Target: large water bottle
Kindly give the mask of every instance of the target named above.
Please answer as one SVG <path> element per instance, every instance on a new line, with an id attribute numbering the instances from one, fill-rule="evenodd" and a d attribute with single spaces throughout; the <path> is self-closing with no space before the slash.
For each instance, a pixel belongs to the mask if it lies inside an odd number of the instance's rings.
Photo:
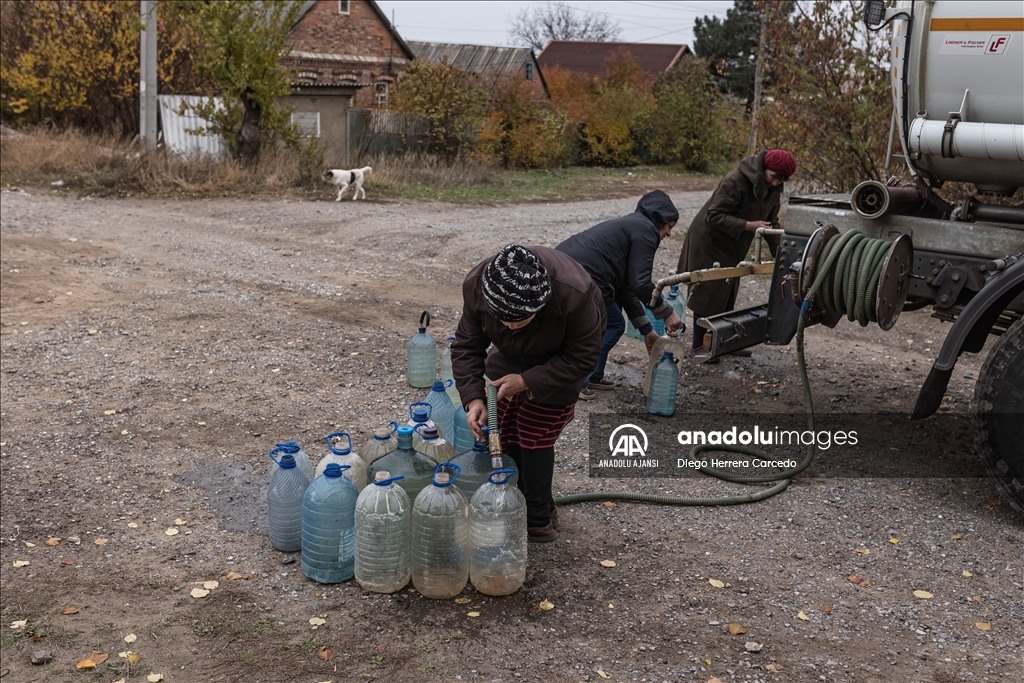
<path id="1" fill-rule="evenodd" d="M 512 470 L 503 469 L 494 471 L 472 497 L 470 505 L 471 546 L 470 579 L 476 590 L 484 594 L 498 596 L 511 594 L 520 588 L 525 581 L 527 561 L 527 517 L 525 497 L 511 480 Z"/>
<path id="2" fill-rule="evenodd" d="M 354 515 L 358 492 L 354 483 L 342 473 L 350 466 L 333 463 L 326 467 L 323 475 L 312 482 L 305 493 L 302 509 L 302 540 L 301 567 L 306 576 L 321 583 L 337 583 L 352 578 L 354 571 Z"/>
<path id="3" fill-rule="evenodd" d="M 437 428 L 437 423 L 430 419 L 433 411 L 433 406 L 425 401 L 411 403 L 409 407 L 410 420 L 405 424 L 413 430 L 413 444 L 414 448 L 418 447 L 423 435 L 416 428 L 422 425 L 427 428 Z"/>
<path id="4" fill-rule="evenodd" d="M 474 437 L 468 425 L 467 414 L 463 407 L 459 404 L 456 408 L 453 420 L 454 424 L 454 439 L 452 443 L 454 449 L 456 453 L 462 453 L 473 448 L 474 441 Z"/>
<path id="5" fill-rule="evenodd" d="M 329 464 L 347 465 L 343 475 L 354 483 L 360 492 L 365 486 L 367 481 L 366 470 L 366 464 L 360 455 L 352 450 L 352 442 L 350 434 L 342 431 L 329 434 L 324 438 L 330 450 L 331 454 L 325 457 L 319 462 L 315 471 L 315 477 L 321 477 Z M 340 443 L 342 438 L 347 439 L 347 445 L 338 447 L 335 443 Z"/>
<path id="6" fill-rule="evenodd" d="M 678 380 L 678 369 L 672 353 L 666 351 L 653 369 L 646 404 L 646 411 L 652 414 L 668 416 L 674 414 Z"/>
<path id="7" fill-rule="evenodd" d="M 414 445 L 414 449 L 426 455 L 436 462 L 441 463 L 451 460 L 455 455 L 454 447 L 446 440 L 439 436 L 436 428 L 420 426 L 416 430 L 420 432 L 422 437 L 418 445 Z"/>
<path id="8" fill-rule="evenodd" d="M 422 453 L 415 451 L 412 446 L 412 429 L 406 425 L 397 429 L 397 449 L 391 453 L 376 460 L 368 466 L 368 477 L 370 481 L 374 480 L 377 472 L 388 471 L 393 477 L 400 475 L 404 478 L 398 483 L 406 492 L 411 500 L 415 500 L 416 496 L 425 487 L 429 485 L 437 463 Z"/>
<path id="9" fill-rule="evenodd" d="M 396 482 L 402 476 L 392 477 L 385 471 L 379 471 L 372 482 L 360 494 L 356 503 L 355 518 L 356 539 L 355 544 L 355 579 L 365 590 L 381 593 L 393 593 L 407 585 L 411 577 L 411 534 L 412 504 L 407 494 Z"/>
<path id="10" fill-rule="evenodd" d="M 667 298 L 668 302 L 676 314 L 684 321 L 686 317 L 685 310 L 685 299 L 680 297 L 677 289 L 674 285 Z"/>
<path id="11" fill-rule="evenodd" d="M 292 455 L 298 468 L 305 474 L 308 480 L 312 481 L 315 475 L 313 466 L 309 457 L 301 448 L 296 441 L 292 440 L 275 444 L 275 446 Z"/>
<path id="12" fill-rule="evenodd" d="M 678 332 L 672 332 L 667 332 L 665 336 L 660 337 L 654 344 L 650 353 L 642 385 L 642 392 L 645 397 L 649 394 L 650 383 L 654 368 L 661 360 L 664 353 L 668 352 L 677 358 L 685 358 L 690 346 L 679 337 Z"/>
<path id="13" fill-rule="evenodd" d="M 360 451 L 360 454 L 367 466 L 376 460 L 392 452 L 397 449 L 397 441 L 394 435 L 398 427 L 397 421 L 392 421 L 388 425 L 375 429 L 371 438 L 363 447 Z"/>
<path id="14" fill-rule="evenodd" d="M 441 381 L 434 381 L 431 390 L 423 402 L 431 406 L 430 418 L 436 425 L 440 436 L 450 441 L 454 441 L 454 419 L 455 407 L 446 392 L 446 384 Z"/>
<path id="15" fill-rule="evenodd" d="M 454 406 L 460 406 L 462 403 L 459 393 L 455 385 L 452 362 L 452 352 L 451 347 L 457 337 L 454 335 L 449 336 L 449 343 L 442 355 L 440 370 L 440 379 L 445 382 L 446 388 L 445 390 Z M 447 380 L 452 380 L 449 385 Z"/>
<path id="16" fill-rule="evenodd" d="M 293 455 L 280 447 L 276 447 L 268 454 L 275 464 L 267 494 L 270 542 L 275 549 L 285 552 L 293 552 L 301 549 L 302 529 L 302 510 L 304 497 L 309 481 L 297 466 Z M 274 458 L 274 454 L 280 454 L 280 461 Z"/>
<path id="17" fill-rule="evenodd" d="M 437 353 L 436 342 L 426 331 L 430 321 L 429 311 L 422 311 L 418 332 L 409 341 L 407 347 L 407 381 L 410 386 L 420 388 L 430 387 L 437 376 Z"/>
<path id="18" fill-rule="evenodd" d="M 468 499 L 471 499 L 479 487 L 485 483 L 493 472 L 498 469 L 504 469 L 512 472 L 510 479 L 513 486 L 517 485 L 518 477 L 518 471 L 514 461 L 508 455 L 502 454 L 500 461 L 493 458 L 489 452 L 485 441 L 474 441 L 473 447 L 455 457 L 452 461 L 460 467 L 460 474 L 455 484 L 461 489 Z M 487 427 L 482 427 L 484 438 L 487 439 Z"/>
<path id="19" fill-rule="evenodd" d="M 470 560 L 470 529 L 468 503 L 460 490 L 452 485 L 458 477 L 458 466 L 451 463 L 437 464 L 432 481 L 416 498 L 413 505 L 411 550 L 412 558 L 412 580 L 417 592 L 428 598 L 451 598 L 462 592 L 468 579 Z M 453 477 L 443 468 L 456 470 Z"/>

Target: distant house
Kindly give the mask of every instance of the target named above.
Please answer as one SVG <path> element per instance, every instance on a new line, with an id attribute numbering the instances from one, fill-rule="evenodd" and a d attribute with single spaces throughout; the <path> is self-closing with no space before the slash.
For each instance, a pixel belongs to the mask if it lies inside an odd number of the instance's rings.
<path id="1" fill-rule="evenodd" d="M 535 54 L 531 48 L 518 48 L 410 41 L 409 45 L 416 57 L 434 63 L 449 62 L 467 71 L 478 74 L 518 75 L 522 80 L 532 83 L 539 92 L 549 95 L 541 67 Z"/>
<path id="2" fill-rule="evenodd" d="M 321 138 L 327 145 L 326 160 L 328 167 L 346 164 L 348 138 L 348 111 L 351 106 L 373 107 L 385 105 L 395 82 L 415 56 L 374 0 L 308 0 L 302 3 L 300 16 L 289 36 L 290 53 L 281 64 L 295 71 L 294 91 L 284 102 L 294 108 L 293 121 L 304 135 Z"/>
<path id="3" fill-rule="evenodd" d="M 537 59 L 543 69 L 548 70 L 557 67 L 591 77 L 599 75 L 603 72 L 607 60 L 623 50 L 630 54 L 642 70 L 655 75 L 671 70 L 684 55 L 693 54 L 687 45 L 679 44 L 628 43 L 614 42 L 566 41 L 556 40 L 548 43 Z"/>

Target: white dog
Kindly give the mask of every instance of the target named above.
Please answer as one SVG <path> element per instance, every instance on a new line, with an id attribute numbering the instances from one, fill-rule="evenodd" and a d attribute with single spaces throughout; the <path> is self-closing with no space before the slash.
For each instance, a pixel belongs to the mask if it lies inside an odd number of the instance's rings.
<path id="1" fill-rule="evenodd" d="M 365 200 L 366 195 L 363 186 L 365 175 L 371 172 L 372 168 L 368 166 L 359 169 L 349 170 L 343 170 L 337 169 L 328 171 L 324 175 L 322 179 L 333 183 L 340 188 L 337 196 L 336 201 L 341 202 L 344 191 L 352 184 L 355 188 L 353 200 L 358 199 L 360 191 Z"/>

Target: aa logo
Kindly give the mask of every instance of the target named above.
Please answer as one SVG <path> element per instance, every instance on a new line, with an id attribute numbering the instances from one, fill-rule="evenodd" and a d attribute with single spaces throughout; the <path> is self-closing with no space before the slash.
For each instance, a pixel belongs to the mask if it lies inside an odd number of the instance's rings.
<path id="1" fill-rule="evenodd" d="M 609 438 L 609 447 L 612 456 L 633 457 L 645 457 L 648 446 L 648 439 L 646 433 L 638 426 L 631 424 L 623 424 L 613 430 Z"/>

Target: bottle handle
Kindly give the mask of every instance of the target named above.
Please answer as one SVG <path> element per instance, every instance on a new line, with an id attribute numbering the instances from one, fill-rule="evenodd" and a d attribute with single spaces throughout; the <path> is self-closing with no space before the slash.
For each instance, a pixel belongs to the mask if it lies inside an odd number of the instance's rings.
<path id="1" fill-rule="evenodd" d="M 442 382 L 445 388 L 446 389 L 452 387 L 454 384 L 454 379 L 452 378 L 453 379 L 443 380 Z"/>
<path id="2" fill-rule="evenodd" d="M 426 406 L 427 412 L 427 419 L 430 420 L 432 415 L 432 404 L 425 402 L 414 402 L 409 405 L 409 415 L 410 419 L 413 419 L 414 406 Z"/>
<path id="3" fill-rule="evenodd" d="M 489 481 L 494 484 L 505 484 L 509 482 L 512 476 L 516 473 L 516 469 L 507 468 L 505 469 L 499 469 L 492 472 L 488 478 Z M 495 476 L 505 475 L 503 481 L 495 481 Z"/>
<path id="4" fill-rule="evenodd" d="M 352 450 L 352 441 L 351 436 L 348 432 L 342 431 L 330 433 L 324 438 L 331 452 L 336 455 L 348 455 Z M 348 447 L 337 448 L 332 444 L 331 439 L 344 436 L 348 441 Z"/>
<path id="5" fill-rule="evenodd" d="M 334 476 L 336 475 L 328 475 L 328 471 L 332 470 L 332 468 L 337 468 L 338 474 L 337 476 L 342 476 L 344 472 L 353 466 L 346 464 L 331 463 L 326 467 L 324 472 L 322 476 Z"/>
<path id="6" fill-rule="evenodd" d="M 288 441 L 286 442 L 277 443 L 276 447 L 280 449 L 286 453 L 295 454 L 299 452 L 301 448 L 296 441 Z"/>
<path id="7" fill-rule="evenodd" d="M 426 438 L 423 434 L 418 431 L 422 426 L 425 429 L 430 426 L 425 422 L 423 423 L 417 423 L 413 428 L 413 433 L 420 433 L 420 436 Z"/>
<path id="8" fill-rule="evenodd" d="M 434 475 L 432 477 L 432 482 L 435 486 L 442 487 L 446 487 L 454 484 L 461 471 L 461 467 L 455 463 L 451 462 L 444 462 L 438 464 L 435 469 Z M 442 470 L 442 468 L 454 469 L 455 473 L 447 483 L 439 484 L 435 481 L 436 477 Z"/>
<path id="9" fill-rule="evenodd" d="M 428 327 L 430 323 L 430 315 L 428 311 L 424 310 L 421 314 L 419 321 L 419 325 L 422 327 Z"/>
<path id="10" fill-rule="evenodd" d="M 378 486 L 386 486 L 398 480 L 406 478 L 404 475 L 397 475 L 381 481 L 373 480 L 371 483 Z"/>
<path id="11" fill-rule="evenodd" d="M 281 466 L 281 462 L 273 457 L 275 453 L 280 452 L 289 453 L 289 451 L 284 447 L 280 445 L 277 445 L 268 453 L 268 457 L 279 466 Z"/>

